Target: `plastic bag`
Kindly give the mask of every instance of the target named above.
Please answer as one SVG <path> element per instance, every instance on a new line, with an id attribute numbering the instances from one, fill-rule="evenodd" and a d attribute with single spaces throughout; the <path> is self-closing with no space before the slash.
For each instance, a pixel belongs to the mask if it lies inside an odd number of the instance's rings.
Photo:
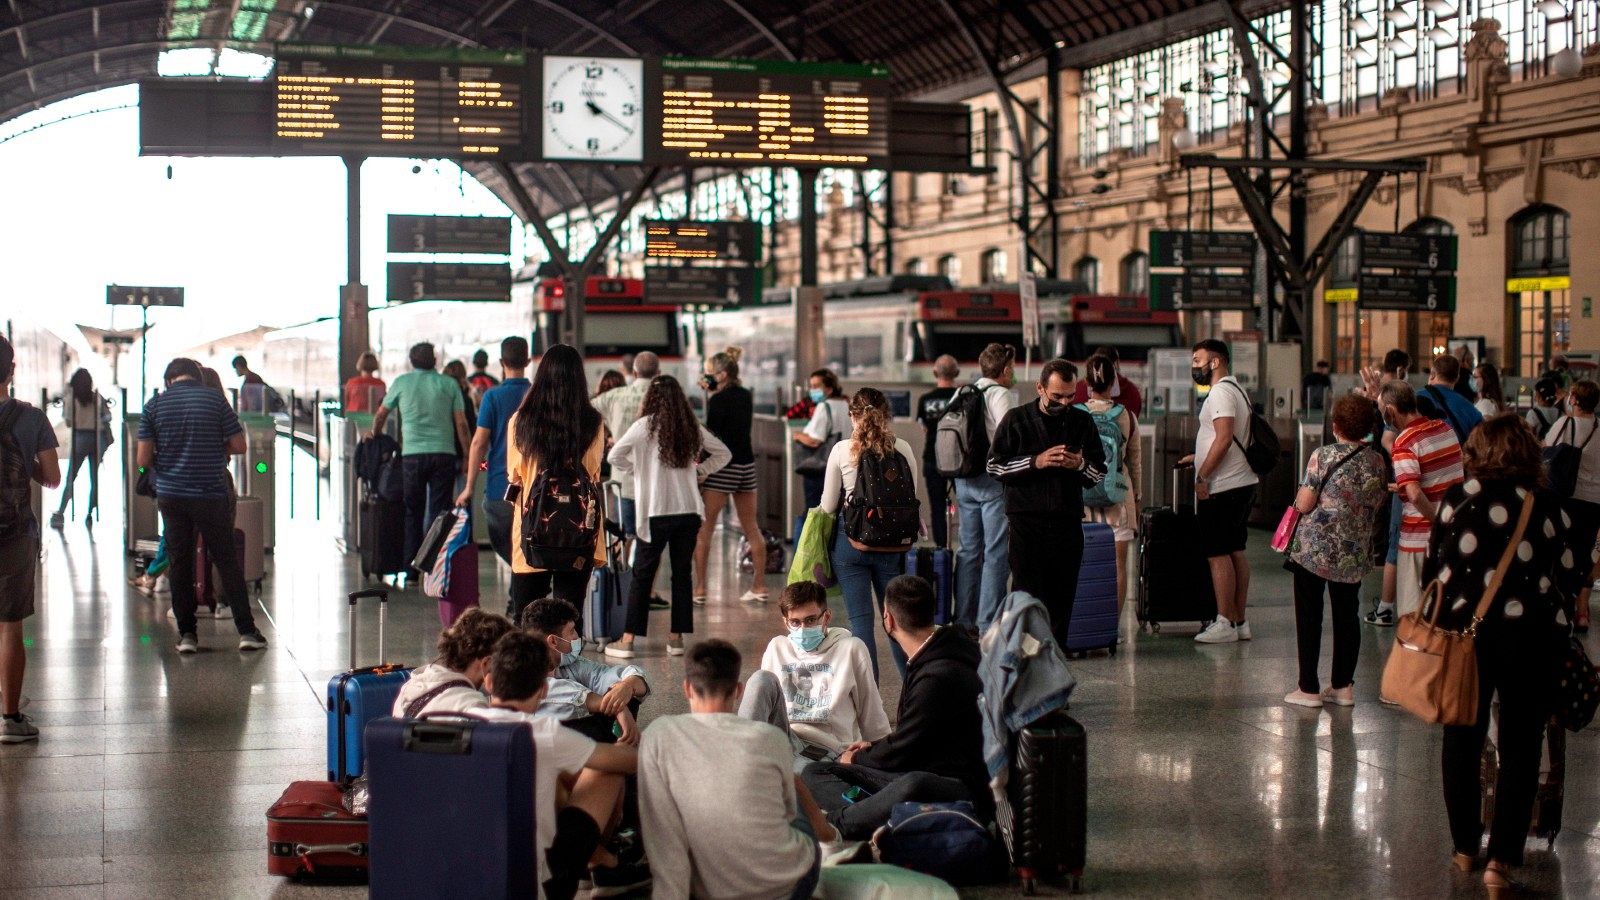
<path id="1" fill-rule="evenodd" d="M 832 571 L 830 553 L 835 525 L 835 517 L 819 508 L 808 511 L 787 577 L 787 583 L 808 580 L 815 581 L 824 586 L 831 596 L 840 592 Z"/>

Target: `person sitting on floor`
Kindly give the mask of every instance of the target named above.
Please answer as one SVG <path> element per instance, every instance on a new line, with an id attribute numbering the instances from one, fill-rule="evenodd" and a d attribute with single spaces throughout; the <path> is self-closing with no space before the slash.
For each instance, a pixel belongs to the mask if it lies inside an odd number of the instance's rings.
<path id="1" fill-rule="evenodd" d="M 896 803 L 971 801 L 983 816 L 993 813 L 982 754 L 982 729 L 978 698 L 982 686 L 977 671 L 980 654 L 975 637 L 966 627 L 934 625 L 936 601 L 932 586 L 925 579 L 906 575 L 895 577 L 887 587 L 884 617 L 885 632 L 908 654 L 908 666 L 899 704 L 897 729 L 879 742 L 858 741 L 848 746 L 836 762 L 813 762 L 801 775 L 832 823 L 846 840 L 864 840 L 887 821 Z"/>
<path id="2" fill-rule="evenodd" d="M 525 630 L 547 643 L 555 663 L 547 696 L 539 711 L 562 719 L 564 724 L 600 742 L 609 743 L 619 740 L 637 747 L 639 736 L 636 720 L 641 701 L 650 692 L 644 671 L 635 665 L 610 666 L 581 656 L 584 644 L 577 630 L 578 612 L 569 602 L 555 598 L 545 598 L 533 602 L 523 612 L 521 623 Z M 621 726 L 621 735 L 614 734 L 613 726 Z"/>
<path id="3" fill-rule="evenodd" d="M 831 615 L 823 586 L 810 580 L 789 584 L 779 597 L 779 611 L 788 634 L 773 637 L 764 652 L 761 667 L 746 681 L 740 716 L 772 724 L 790 734 L 798 761 L 835 759 L 846 747 L 858 741 L 877 741 L 889 734 L 890 728 L 865 644 L 845 628 L 830 627 Z"/>
<path id="4" fill-rule="evenodd" d="M 514 629 L 510 619 L 474 606 L 468 609 L 448 628 L 441 632 L 437 645 L 439 655 L 434 661 L 413 671 L 410 678 L 403 683 L 392 708 L 392 715 L 398 718 L 416 718 L 426 713 L 457 712 L 488 706 L 489 702 L 481 690 L 496 641 Z"/>
<path id="5" fill-rule="evenodd" d="M 653 896 L 657 898 L 810 898 L 820 879 L 820 838 L 831 843 L 838 837 L 793 771 L 790 745 L 780 730 L 733 714 L 740 701 L 740 654 L 731 644 L 714 638 L 687 649 L 683 687 L 691 713 L 657 718 L 646 732 L 638 761 L 644 842 L 654 867 Z"/>

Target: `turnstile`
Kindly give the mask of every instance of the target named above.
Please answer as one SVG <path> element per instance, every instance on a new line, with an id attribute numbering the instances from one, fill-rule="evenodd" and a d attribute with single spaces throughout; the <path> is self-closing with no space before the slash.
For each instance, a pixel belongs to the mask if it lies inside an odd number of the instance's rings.
<path id="1" fill-rule="evenodd" d="M 140 542 L 159 542 L 160 532 L 159 516 L 155 499 L 135 493 L 140 470 L 137 461 L 138 431 L 141 415 L 130 414 L 124 416 L 122 441 L 124 509 L 124 547 L 127 554 L 134 554 L 139 548 Z"/>
<path id="2" fill-rule="evenodd" d="M 270 415 L 255 413 L 240 413 L 239 418 L 246 436 L 246 450 L 244 454 L 233 458 L 235 486 L 238 495 L 260 498 L 263 508 L 263 551 L 271 552 L 275 544 L 275 513 L 276 449 L 277 439 L 276 422 Z"/>

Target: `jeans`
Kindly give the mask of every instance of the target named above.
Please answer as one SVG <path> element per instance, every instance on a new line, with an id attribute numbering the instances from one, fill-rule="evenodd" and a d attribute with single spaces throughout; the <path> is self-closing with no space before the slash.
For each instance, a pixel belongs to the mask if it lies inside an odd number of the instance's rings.
<path id="1" fill-rule="evenodd" d="M 1360 633 L 1358 618 L 1360 584 L 1328 581 L 1296 564 L 1290 563 L 1294 581 L 1294 601 L 1297 635 L 1300 691 L 1317 695 L 1320 691 L 1318 669 L 1322 631 L 1324 590 L 1329 595 L 1332 607 L 1333 637 L 1333 658 L 1330 685 L 1337 690 L 1352 685 L 1359 651 Z"/>
<path id="2" fill-rule="evenodd" d="M 923 471 L 929 504 L 931 535 L 937 547 L 945 548 L 949 547 L 948 509 L 951 480 L 940 475 L 936 467 L 924 464 Z"/>
<path id="3" fill-rule="evenodd" d="M 522 611 L 534 601 L 551 595 L 572 604 L 579 612 L 580 631 L 585 608 L 592 568 L 586 565 L 582 570 L 557 572 L 513 573 L 510 583 L 507 615 L 514 623 L 519 624 Z"/>
<path id="4" fill-rule="evenodd" d="M 825 484 L 825 475 L 821 474 L 814 475 L 802 475 L 805 506 L 807 510 L 816 508 L 820 506 Z"/>
<path id="5" fill-rule="evenodd" d="M 799 774 L 814 760 L 801 754 L 802 750 L 811 745 L 795 736 L 790 727 L 787 708 L 787 700 L 776 675 L 766 669 L 758 669 L 746 680 L 738 714 L 742 718 L 772 725 L 782 731 L 788 739 L 794 756 L 794 773 Z"/>
<path id="6" fill-rule="evenodd" d="M 81 466 L 87 461 L 89 470 L 90 492 L 88 506 L 89 511 L 98 511 L 98 474 L 101 460 L 98 445 L 98 434 L 94 431 L 73 430 L 71 443 L 69 468 L 63 483 L 63 490 L 57 514 L 63 513 L 74 495 L 74 483 Z"/>
<path id="7" fill-rule="evenodd" d="M 807 873 L 800 879 L 791 895 L 791 900 L 807 900 L 813 896 L 820 881 L 821 848 L 816 843 L 816 836 L 811 824 L 803 810 L 792 822 L 792 828 L 811 840 L 816 851 L 813 862 Z"/>
<path id="8" fill-rule="evenodd" d="M 985 475 L 972 478 L 955 479 L 955 490 L 959 513 L 959 546 L 956 557 L 956 621 L 983 630 L 998 613 L 1010 572 L 1008 566 L 1008 524 L 1005 513 L 1003 487 L 995 480 Z"/>
<path id="9" fill-rule="evenodd" d="M 651 540 L 636 542 L 634 567 L 631 578 L 626 632 L 636 636 L 645 636 L 648 631 L 649 604 L 652 586 L 664 551 L 670 554 L 671 570 L 671 632 L 682 635 L 694 632 L 692 597 L 692 561 L 702 517 L 692 514 L 653 516 L 649 521 Z"/>
<path id="10" fill-rule="evenodd" d="M 460 465 L 459 458 L 452 454 L 418 454 L 402 457 L 403 493 L 405 512 L 404 562 L 408 567 L 416 555 L 427 526 L 438 513 L 451 508 L 455 496 L 452 492 Z"/>
<path id="11" fill-rule="evenodd" d="M 865 643 L 872 663 L 874 679 L 878 678 L 879 668 L 876 641 L 879 620 L 889 581 L 905 572 L 905 553 L 901 551 L 861 551 L 850 544 L 846 538 L 836 530 L 831 560 L 834 575 L 842 589 L 851 633 Z M 891 653 L 903 679 L 907 661 L 904 652 L 897 643 L 891 642 Z M 874 594 L 879 605 L 874 609 Z"/>
<path id="12" fill-rule="evenodd" d="M 802 778 L 818 804 L 845 840 L 868 840 L 877 828 L 887 823 L 895 805 L 902 802 L 932 802 L 979 801 L 961 780 L 925 772 L 895 773 L 867 767 L 833 762 L 817 762 L 805 768 Z M 852 787 L 861 787 L 868 794 L 852 804 L 842 796 Z"/>
<path id="13" fill-rule="evenodd" d="M 1050 616 L 1052 632 L 1059 648 L 1065 653 L 1083 552 L 1081 515 L 1021 515 L 1010 521 L 1011 526 L 1008 555 L 1014 590 L 1028 593 L 1041 601 Z M 985 631 L 998 614 L 998 605 L 994 610 L 983 609 L 980 628 Z"/>
<path id="14" fill-rule="evenodd" d="M 194 573 L 198 538 L 204 538 L 212 564 L 220 575 L 221 600 L 231 607 L 236 628 L 240 635 L 257 633 L 234 540 L 234 525 L 228 498 L 186 498 L 160 497 L 158 503 L 164 524 L 164 533 L 172 574 L 169 579 L 172 607 L 180 634 L 197 632 Z"/>

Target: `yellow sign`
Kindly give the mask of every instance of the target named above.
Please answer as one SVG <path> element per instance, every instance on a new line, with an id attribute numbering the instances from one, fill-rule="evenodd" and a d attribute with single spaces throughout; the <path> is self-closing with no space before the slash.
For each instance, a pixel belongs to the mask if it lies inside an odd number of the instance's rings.
<path id="1" fill-rule="evenodd" d="M 1566 290 L 1571 288 L 1571 276 L 1564 275 L 1554 276 L 1511 278 L 1506 281 L 1506 293 L 1515 293 Z"/>
<path id="2" fill-rule="evenodd" d="M 1330 303 L 1340 303 L 1357 301 L 1359 297 L 1359 289 L 1352 287 L 1348 288 L 1333 288 L 1325 289 L 1324 294 L 1324 301 Z"/>

